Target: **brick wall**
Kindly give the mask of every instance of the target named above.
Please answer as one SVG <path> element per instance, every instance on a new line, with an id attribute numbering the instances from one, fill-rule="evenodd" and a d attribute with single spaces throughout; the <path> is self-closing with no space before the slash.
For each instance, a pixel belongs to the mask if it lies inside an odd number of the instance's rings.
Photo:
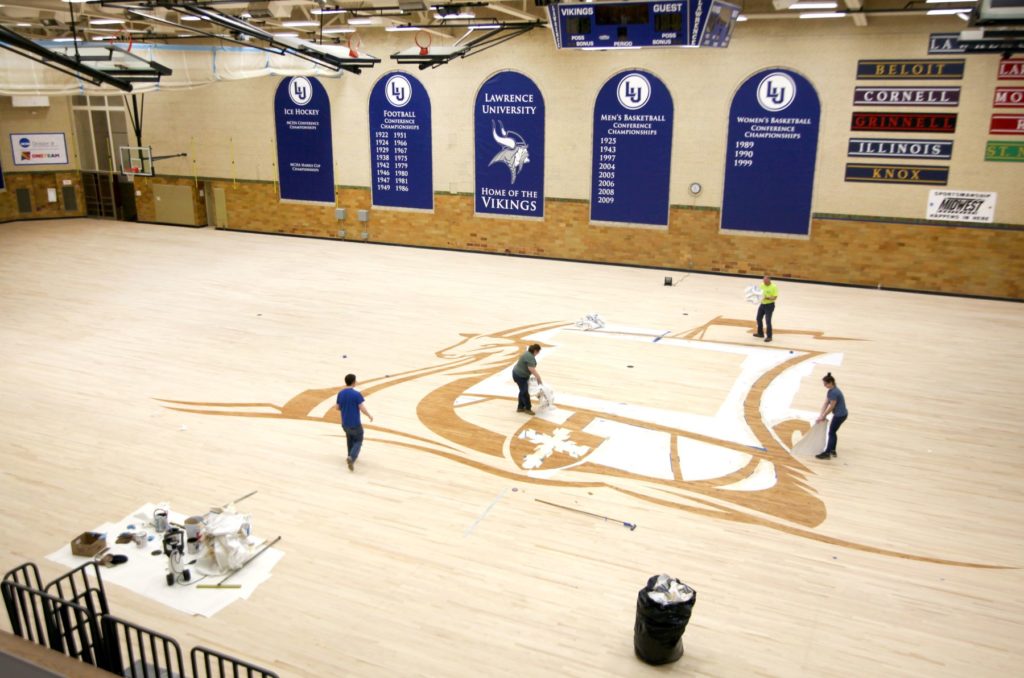
<path id="1" fill-rule="evenodd" d="M 80 216 L 85 216 L 85 201 L 80 174 L 76 171 L 65 171 L 61 172 L 4 172 L 6 190 L 0 193 L 0 222 L 28 219 L 41 219 Z M 64 208 L 62 192 L 65 180 L 71 181 L 76 193 L 77 210 L 71 211 Z M 29 214 L 23 214 L 18 211 L 17 196 L 17 189 L 28 189 L 31 195 L 33 211 Z M 48 201 L 47 189 L 56 189 L 57 201 L 53 203 Z"/>
<path id="2" fill-rule="evenodd" d="M 368 189 L 338 187 L 337 205 L 346 208 L 346 220 L 338 222 L 333 207 L 281 203 L 274 182 L 215 180 L 210 183 L 225 188 L 229 229 L 336 238 L 340 229 L 346 230 L 345 240 L 359 240 L 363 231 L 375 242 L 693 270 L 755 275 L 768 271 L 775 277 L 961 294 L 1024 299 L 1024 231 L 814 218 L 810 239 L 774 238 L 719 233 L 717 210 L 672 207 L 668 229 L 589 226 L 589 206 L 585 201 L 547 200 L 544 221 L 474 217 L 472 195 L 436 194 L 434 214 L 384 209 L 371 210 L 366 226 L 357 221 L 357 210 L 371 208 Z M 140 221 L 146 219 L 140 198 Z"/>

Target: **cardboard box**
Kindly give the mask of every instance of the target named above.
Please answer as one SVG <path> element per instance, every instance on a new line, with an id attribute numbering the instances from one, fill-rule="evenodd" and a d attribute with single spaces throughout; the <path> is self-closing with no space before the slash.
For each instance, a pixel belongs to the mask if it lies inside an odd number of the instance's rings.
<path id="1" fill-rule="evenodd" d="M 101 551 L 106 547 L 106 540 L 104 534 L 92 532 L 85 532 L 71 541 L 71 550 L 73 554 L 79 556 L 92 557 Z"/>

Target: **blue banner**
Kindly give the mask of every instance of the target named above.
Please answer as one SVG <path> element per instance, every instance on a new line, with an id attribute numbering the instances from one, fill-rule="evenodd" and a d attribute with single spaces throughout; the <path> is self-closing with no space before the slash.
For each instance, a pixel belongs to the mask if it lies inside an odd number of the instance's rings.
<path id="1" fill-rule="evenodd" d="M 371 93 L 369 102 L 370 141 L 372 180 L 372 204 L 375 206 L 433 210 L 431 107 L 428 94 L 420 82 L 411 75 L 396 71 L 386 74 L 377 81 Z"/>
<path id="2" fill-rule="evenodd" d="M 474 108 L 475 130 L 475 213 L 542 218 L 544 213 L 544 102 L 540 91 L 529 77 L 514 71 L 502 71 L 488 78 L 478 92 Z"/>
<path id="3" fill-rule="evenodd" d="M 275 113 L 278 168 L 281 200 L 286 200 L 336 204 L 335 192 L 330 107 L 329 99 L 325 89 L 316 79 L 301 77 L 285 78 L 279 85 L 275 95 Z"/>
<path id="4" fill-rule="evenodd" d="M 776 234 L 809 235 L 813 186 L 819 128 L 820 103 L 814 87 L 802 75 L 782 69 L 761 71 L 747 79 L 735 93 L 730 109 L 725 179 L 721 220 L 721 229 Z"/>
<path id="5" fill-rule="evenodd" d="M 668 226 L 670 173 L 673 121 L 673 104 L 670 93 L 661 80 L 647 71 L 633 70 L 620 73 L 608 80 L 598 93 L 594 109 L 591 202 L 591 221 Z"/>

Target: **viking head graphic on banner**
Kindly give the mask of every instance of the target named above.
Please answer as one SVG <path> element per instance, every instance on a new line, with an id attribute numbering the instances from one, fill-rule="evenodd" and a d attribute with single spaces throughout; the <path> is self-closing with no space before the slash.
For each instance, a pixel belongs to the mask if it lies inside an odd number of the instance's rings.
<path id="1" fill-rule="evenodd" d="M 528 146 L 522 136 L 515 132 L 506 132 L 501 120 L 492 120 L 492 133 L 494 140 L 503 148 L 490 160 L 488 167 L 498 162 L 503 162 L 509 168 L 511 175 L 511 185 L 514 185 L 518 174 L 529 160 Z"/>

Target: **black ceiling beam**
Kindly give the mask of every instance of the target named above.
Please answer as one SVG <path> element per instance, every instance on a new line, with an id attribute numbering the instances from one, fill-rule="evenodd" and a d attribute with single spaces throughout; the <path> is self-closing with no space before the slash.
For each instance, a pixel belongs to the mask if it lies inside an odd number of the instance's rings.
<path id="1" fill-rule="evenodd" d="M 3 26 L 0 26 L 0 47 L 76 78 L 97 86 L 106 84 L 126 92 L 131 92 L 133 88 L 131 83 L 115 77 L 45 47 Z"/>

